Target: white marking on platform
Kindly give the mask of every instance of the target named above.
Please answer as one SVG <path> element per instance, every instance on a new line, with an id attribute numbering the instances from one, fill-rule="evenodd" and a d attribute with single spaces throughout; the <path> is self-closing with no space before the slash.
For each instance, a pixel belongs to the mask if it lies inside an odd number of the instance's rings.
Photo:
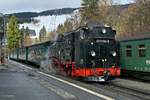
<path id="1" fill-rule="evenodd" d="M 28 67 L 26 65 L 19 63 L 18 63 L 14 61 L 10 61 L 10 62 L 21 65 L 23 67 L 17 66 L 21 68 L 24 67 L 31 70 L 34 68 Z"/>
<path id="2" fill-rule="evenodd" d="M 89 93 L 104 99 L 109 100 L 114 100 L 114 99 L 104 95 L 98 93 L 91 90 L 85 88 L 77 85 L 75 84 L 61 79 L 48 74 L 41 72 L 39 72 L 39 73 L 52 78 L 61 82 L 65 83 L 69 85 L 77 88 Z"/>
<path id="3" fill-rule="evenodd" d="M 62 97 L 66 100 L 77 100 L 77 98 L 73 95 L 69 93 L 66 91 L 65 91 L 62 89 L 56 86 L 50 84 L 44 80 L 40 80 L 40 83 L 44 85 L 45 87 L 54 92 L 58 95 Z"/>

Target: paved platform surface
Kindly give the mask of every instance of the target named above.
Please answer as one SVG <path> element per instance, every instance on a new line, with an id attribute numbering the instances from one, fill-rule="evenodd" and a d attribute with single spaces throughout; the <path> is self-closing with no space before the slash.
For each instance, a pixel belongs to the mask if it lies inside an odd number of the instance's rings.
<path id="1" fill-rule="evenodd" d="M 31 78 L 22 72 L 15 71 L 14 69 L 9 70 L 5 69 L 1 70 L 0 71 L 0 100 L 63 100 L 62 98 L 58 96 L 54 93 L 53 92 L 46 89 L 39 84 Z"/>
<path id="2" fill-rule="evenodd" d="M 0 100 L 114 100 L 112 99 L 119 100 L 143 100 L 140 98 L 133 96 L 135 95 L 130 95 L 123 93 L 118 92 L 120 91 L 115 91 L 107 90 L 100 85 L 99 84 L 100 87 L 99 88 L 94 86 L 94 85 L 81 82 L 74 80 L 68 79 L 70 78 L 61 77 L 44 73 L 36 69 L 31 68 L 27 66 L 11 61 L 8 61 L 10 62 L 6 64 L 9 66 L 0 66 Z M 118 82 L 119 85 L 119 79 L 116 83 Z"/>

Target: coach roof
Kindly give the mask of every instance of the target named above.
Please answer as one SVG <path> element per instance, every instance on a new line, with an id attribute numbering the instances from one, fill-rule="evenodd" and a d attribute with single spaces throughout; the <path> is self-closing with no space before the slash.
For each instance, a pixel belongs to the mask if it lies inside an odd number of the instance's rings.
<path id="1" fill-rule="evenodd" d="M 145 33 L 141 33 L 130 37 L 126 37 L 118 40 L 121 42 L 124 42 L 137 40 L 141 40 L 150 39 L 150 32 L 143 32 Z"/>

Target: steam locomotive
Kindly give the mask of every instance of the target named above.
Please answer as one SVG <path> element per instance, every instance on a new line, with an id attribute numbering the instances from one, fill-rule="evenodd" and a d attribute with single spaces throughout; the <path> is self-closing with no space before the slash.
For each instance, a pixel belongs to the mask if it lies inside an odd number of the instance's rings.
<path id="1" fill-rule="evenodd" d="M 63 35 L 58 35 L 57 41 L 54 42 L 49 48 L 50 54 L 50 58 L 52 58 L 53 66 L 60 70 L 58 72 L 74 78 L 81 78 L 86 81 L 104 82 L 115 78 L 119 76 L 120 76 L 120 69 L 118 65 L 118 57 L 117 44 L 115 40 L 116 31 L 111 28 L 112 27 L 100 26 L 97 25 L 93 26 L 86 26 L 80 27 L 74 31 L 66 33 Z"/>

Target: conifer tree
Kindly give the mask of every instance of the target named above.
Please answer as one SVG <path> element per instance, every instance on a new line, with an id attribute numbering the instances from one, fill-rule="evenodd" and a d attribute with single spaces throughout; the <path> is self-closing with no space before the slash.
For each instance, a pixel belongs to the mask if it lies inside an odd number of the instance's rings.
<path id="1" fill-rule="evenodd" d="M 46 39 L 46 36 L 47 32 L 45 26 L 44 25 L 40 31 L 39 36 L 39 40 L 42 41 Z"/>
<path id="2" fill-rule="evenodd" d="M 83 0 L 82 6 L 80 10 L 81 15 L 82 19 L 81 23 L 85 23 L 86 21 L 86 23 L 95 21 L 96 17 L 98 17 L 98 4 L 99 0 Z"/>
<path id="3" fill-rule="evenodd" d="M 7 38 L 8 48 L 11 49 L 19 47 L 20 36 L 20 32 L 18 24 L 18 21 L 16 17 L 15 16 L 11 16 L 11 17 L 8 23 L 7 34 Z"/>

